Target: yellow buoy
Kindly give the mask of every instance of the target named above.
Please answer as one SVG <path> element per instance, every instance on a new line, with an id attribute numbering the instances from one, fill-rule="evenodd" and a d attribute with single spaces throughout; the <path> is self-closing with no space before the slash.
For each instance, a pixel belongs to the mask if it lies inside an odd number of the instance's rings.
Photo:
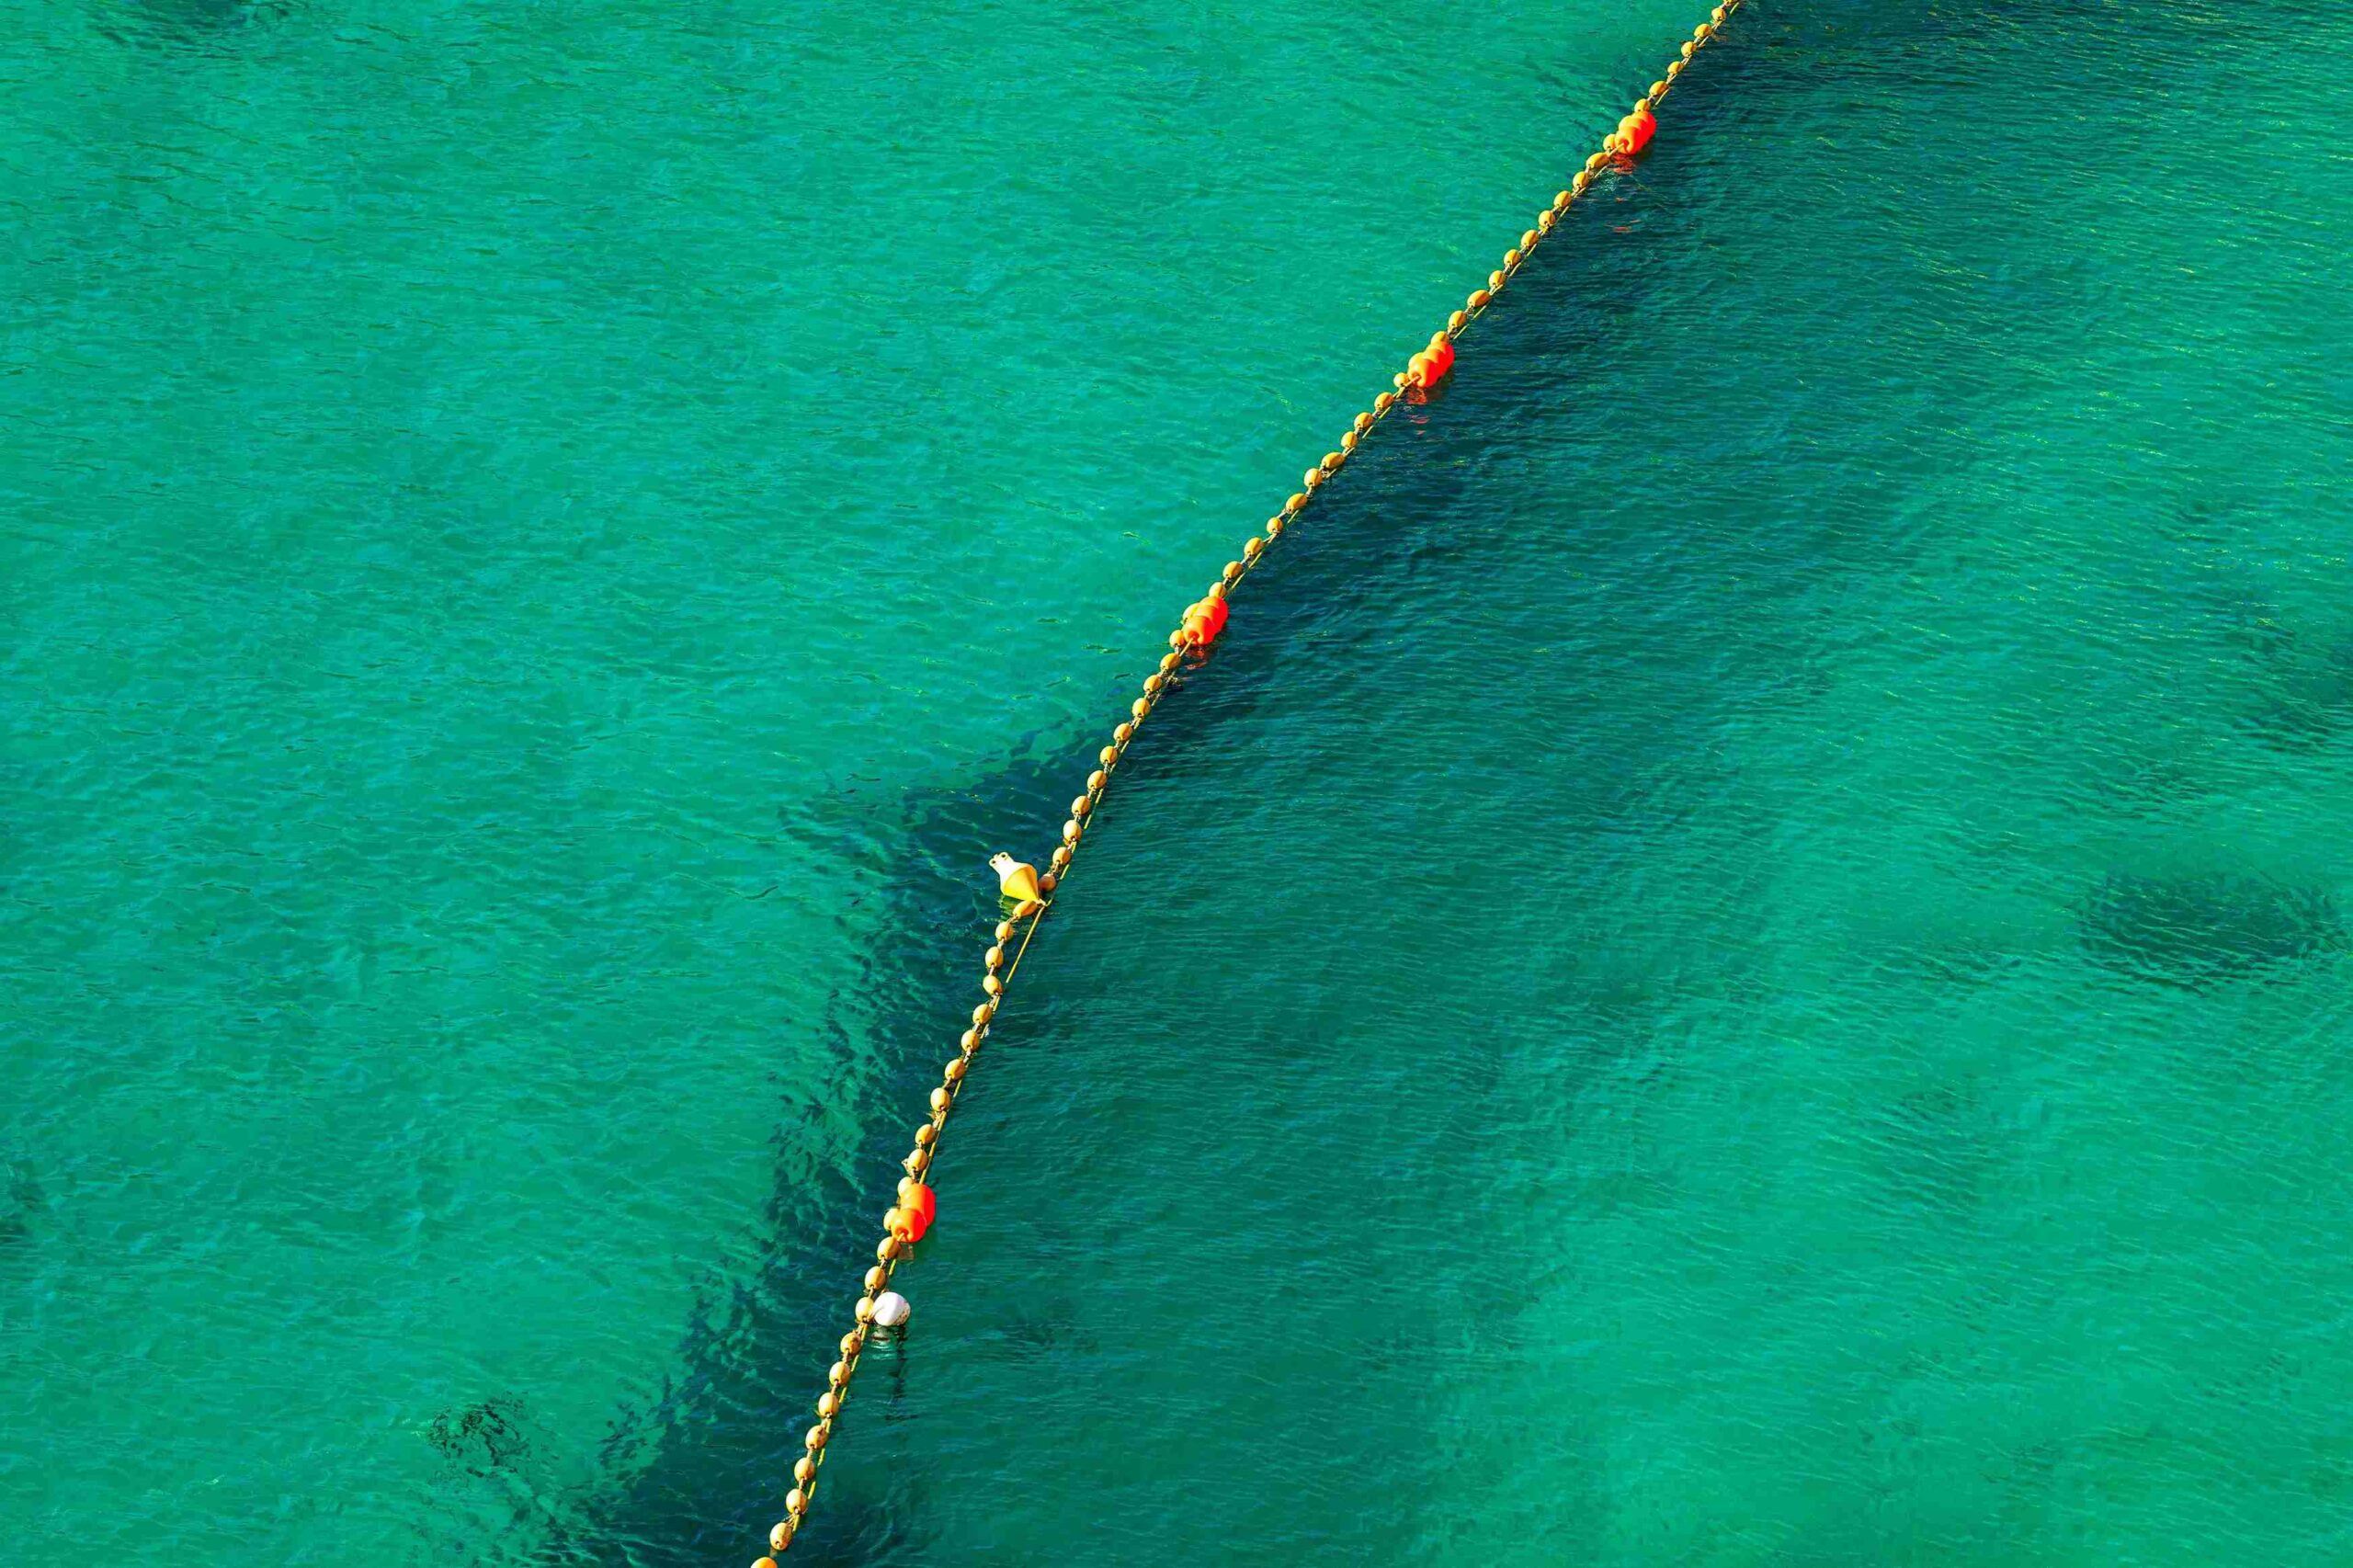
<path id="1" fill-rule="evenodd" d="M 990 864 L 998 875 L 1001 893 L 1006 897 L 1025 902 L 1039 898 L 1038 875 L 1035 866 L 1016 860 L 1008 854 L 1001 852 L 992 857 Z"/>

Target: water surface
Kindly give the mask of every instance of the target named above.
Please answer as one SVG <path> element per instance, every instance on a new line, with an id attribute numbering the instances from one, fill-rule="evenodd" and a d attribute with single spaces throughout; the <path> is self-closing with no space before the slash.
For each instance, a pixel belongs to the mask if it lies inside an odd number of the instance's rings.
<path id="1" fill-rule="evenodd" d="M 2347 577 L 2347 331 L 2330 301 L 2353 207 L 2337 21 L 2292 6 L 1832 6 L 1751 7 L 1673 98 L 1654 153 L 1574 218 L 1468 346 L 1449 396 L 1385 430 L 1253 581 L 1215 665 L 1154 721 L 951 1133 L 904 1357 L 867 1369 L 802 1552 L 834 1562 L 2333 1562 L 2346 1554 L 2345 1175 L 2353 631 Z M 6 608 L 0 1500 L 31 1561 L 746 1561 L 770 1517 L 915 1111 L 968 1006 L 989 849 L 1035 852 L 1173 617 L 1531 215 L 1696 18 L 1653 4 L 1371 18 L 1277 8 L 789 14 L 160 5 L 21 12 L 6 31 Z"/>

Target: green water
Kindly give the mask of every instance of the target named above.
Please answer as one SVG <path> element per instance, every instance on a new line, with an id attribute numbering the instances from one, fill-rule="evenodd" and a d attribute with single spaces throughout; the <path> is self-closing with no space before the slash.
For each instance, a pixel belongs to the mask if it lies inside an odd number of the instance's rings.
<path id="1" fill-rule="evenodd" d="M 950 1132 L 904 1347 L 867 1366 L 797 1562 L 2332 1564 L 2353 1558 L 2353 323 L 2336 297 L 2353 224 L 2344 16 L 2279 2 L 2127 6 L 1775 4 L 1746 9 L 1670 101 L 1653 155 L 1581 208 L 1469 342 L 1449 394 L 1384 429 L 1254 578 L 1220 653 L 1137 749 Z M 1684 2 L 1386 15 L 1305 7 L 344 7 L 155 0 L 6 8 L 0 34 L 0 1512 L 18 1562 L 728 1563 L 756 1554 L 918 1108 L 971 1004 L 991 849 L 1037 854 L 1169 623 L 1531 216 L 1698 18 Z"/>

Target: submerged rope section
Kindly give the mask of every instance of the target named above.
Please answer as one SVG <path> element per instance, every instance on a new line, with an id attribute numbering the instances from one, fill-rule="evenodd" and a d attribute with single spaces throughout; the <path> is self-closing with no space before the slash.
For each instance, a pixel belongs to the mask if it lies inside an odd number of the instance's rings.
<path id="1" fill-rule="evenodd" d="M 1170 647 L 1100 754 L 1081 794 L 1073 801 L 1048 872 L 1037 877 L 1038 897 L 1021 900 L 995 928 L 981 983 L 983 994 L 929 1099 L 929 1119 L 915 1128 L 904 1177 L 854 1311 L 855 1323 L 839 1342 L 839 1358 L 831 1366 L 785 1500 L 785 1516 L 769 1532 L 770 1551 L 786 1551 L 806 1517 L 835 1426 L 875 1324 L 876 1302 L 930 1219 L 927 1176 L 942 1132 L 1011 982 L 1070 867 L 1115 770 L 1190 653 L 1205 650 L 1224 627 L 1227 597 L 1368 436 L 1399 403 L 1442 379 L 1452 365 L 1455 340 L 1485 311 L 1569 209 L 1613 163 L 1643 151 L 1654 133 L 1654 110 L 1700 49 L 1712 40 L 1743 0 L 1722 0 L 1602 145 L 1503 258 L 1503 264 L 1393 379 L 1394 391 L 1381 392 L 1322 460 L 1265 526 L 1265 537 L 1253 537 L 1169 638 Z M 752 1568 L 778 1568 L 773 1556 L 763 1556 Z M 913 1219 L 913 1204 L 922 1205 L 921 1221 Z"/>

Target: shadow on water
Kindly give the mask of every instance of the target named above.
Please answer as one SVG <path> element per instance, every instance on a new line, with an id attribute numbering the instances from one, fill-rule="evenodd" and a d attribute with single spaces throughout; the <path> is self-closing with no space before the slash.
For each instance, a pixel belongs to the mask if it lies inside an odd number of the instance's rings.
<path id="1" fill-rule="evenodd" d="M 858 1181 L 798 1152 L 824 1144 L 812 1131 L 788 1125 L 779 1135 L 779 1183 L 764 1220 L 767 1272 L 702 1305 L 680 1346 L 685 1375 L 648 1407 L 622 1412 L 599 1458 L 610 1481 L 567 1522 L 521 1553 L 529 1562 L 665 1565 L 749 1559 L 779 1513 L 804 1429 L 877 1233 L 878 1200 L 972 999 L 978 949 L 998 910 L 982 864 L 993 847 L 1038 844 L 1046 825 L 1060 820 L 1095 738 L 1031 737 L 1019 755 L 967 786 L 916 790 L 898 800 L 899 851 L 875 892 L 883 938 L 869 951 L 828 1024 L 837 1060 L 853 1058 L 847 1015 L 855 1011 L 859 1034 L 890 1042 L 889 1072 L 855 1091 L 867 1134 L 854 1162 Z M 1475 477 L 1471 466 L 1445 460 L 1452 446 L 1493 451 L 1494 437 L 1444 429 L 1432 407 L 1414 411 L 1413 436 L 1361 460 L 1286 541 L 1280 568 L 1253 576 L 1246 614 L 1279 646 L 1256 658 L 1222 658 L 1192 678 L 1221 683 L 1215 722 L 1225 724 L 1272 695 L 1284 673 L 1279 643 L 1302 630 L 1343 647 L 1377 635 L 1384 618 L 1366 608 L 1460 546 L 1438 538 L 1439 522 Z M 796 1563 L 908 1562 L 910 1522 L 859 1505 L 836 1488 L 825 1494 L 792 1551 Z M 847 799 L 786 809 L 785 831 L 806 845 L 847 845 L 871 834 L 876 807 Z M 1204 706 L 1179 699 L 1165 708 L 1131 755 L 1129 768 L 1159 769 L 1199 737 Z M 1044 1305 L 997 1330 L 1015 1351 L 1047 1354 L 1073 1332 L 1068 1316 Z M 452 1412 L 436 1436 L 462 1459 L 486 1448 L 499 1412 Z M 881 1405 L 863 1378 L 843 1428 L 847 1442 Z M 795 1113 L 804 1124 L 834 1119 L 813 1092 Z M 1017 994 L 998 1032 L 1017 1041 L 1025 1025 Z M 867 1369 L 888 1379 L 888 1361 Z"/>
<path id="2" fill-rule="evenodd" d="M 46 1210 L 46 1196 L 27 1160 L 17 1153 L 0 1158 L 0 1261 L 5 1261 L 6 1249 L 18 1248 L 33 1239 L 35 1221 Z"/>
<path id="3" fill-rule="evenodd" d="M 859 1185 L 793 1151 L 820 1143 L 791 1128 L 780 1138 L 778 1189 L 766 1219 L 770 1268 L 699 1313 L 683 1345 L 684 1377 L 651 1407 L 623 1414 L 604 1453 L 609 1482 L 545 1538 L 511 1548 L 529 1562 L 667 1565 L 749 1560 L 779 1510 L 812 1407 L 877 1231 L 878 1197 L 973 994 L 973 963 L 995 904 L 975 869 L 992 847 L 1035 843 L 1061 816 L 1094 737 L 1032 737 L 1024 753 L 965 787 L 916 791 L 900 801 L 901 853 L 877 890 L 886 932 L 840 994 L 860 998 L 858 1032 L 891 1042 L 888 1077 L 856 1091 L 868 1134 L 855 1162 Z M 1461 504 L 1466 492 L 1529 480 L 1529 405 L 1574 408 L 1594 393 L 1577 369 L 1589 351 L 1623 334 L 1662 281 L 1641 259 L 1667 237 L 1628 226 L 1658 210 L 1656 193 L 1585 206 L 1480 329 L 1477 361 L 1464 364 L 1448 398 L 1404 410 L 1326 493 L 1252 582 L 1229 649 L 1200 679 L 1218 683 L 1214 705 L 1178 699 L 1156 719 L 1129 767 L 1159 770 L 1211 725 L 1230 726 L 1274 696 L 1303 648 L 1379 668 L 1416 577 L 1476 572 L 1486 554 L 1522 548 L 1526 540 L 1461 524 L 1483 509 Z M 1677 569 L 1768 579 L 1802 560 L 1813 572 L 1881 561 L 1888 540 L 1816 513 L 1690 538 Z M 857 1503 L 837 1487 L 824 1494 L 790 1559 L 800 1563 L 905 1562 L 921 1555 L 920 1522 Z M 1659 517 L 1552 515 L 1541 525 L 1581 551 L 1620 557 L 1629 573 L 1657 572 Z M 1604 406 L 1590 419 L 1544 431 L 1544 478 L 1575 471 L 1607 486 L 1627 454 L 1624 432 Z M 1682 100 L 1702 136 L 1710 97 L 1741 92 L 1741 51 L 1730 50 L 1710 83 Z M 1050 1347 L 1069 1327 L 1051 1313 L 1000 1326 L 1007 1345 Z M 847 807 L 797 812 L 788 827 L 819 844 L 850 831 Z M 847 1414 L 844 1440 L 878 1415 L 870 1392 Z M 831 1025 L 840 1059 L 849 1059 L 846 1003 Z M 1712 696 L 1696 684 L 1688 693 L 1695 732 Z M 1017 996 L 1002 1028 L 1014 1040 L 1025 1026 Z M 823 1111 L 812 1099 L 799 1113 L 814 1122 Z"/>
<path id="4" fill-rule="evenodd" d="M 1072 760 L 1059 753 L 1019 759 L 968 788 L 923 791 L 903 798 L 904 838 L 893 873 L 879 892 L 889 937 L 871 950 L 847 992 L 858 999 L 858 1031 L 891 1043 L 888 1072 L 854 1091 L 868 1131 L 853 1163 L 857 1180 L 795 1151 L 824 1146 L 825 1139 L 790 1126 L 780 1132 L 779 1184 L 765 1218 L 767 1272 L 701 1306 L 681 1348 L 685 1375 L 648 1407 L 622 1412 L 600 1458 L 612 1481 L 566 1527 L 527 1554 L 532 1562 L 639 1564 L 748 1560 L 780 1508 L 803 1432 L 877 1233 L 877 1193 L 893 1171 L 939 1062 L 951 1053 L 987 924 L 998 916 L 981 866 L 988 846 L 1032 839 L 1066 796 Z M 859 1513 L 839 1494 L 826 1497 L 795 1550 L 795 1562 L 887 1561 L 902 1543 L 892 1520 Z M 820 845 L 854 830 L 848 804 L 788 812 L 788 832 Z M 814 1091 L 796 1099 L 803 1123 L 835 1119 Z M 845 1017 L 828 1021 L 839 1061 L 853 1058 Z M 864 1410 L 854 1401 L 845 1435 L 875 1415 L 870 1392 Z M 1000 1031 L 1010 1039 L 1021 1028 L 1017 1007 Z M 870 808 L 858 808 L 858 831 L 870 832 Z"/>
<path id="5" fill-rule="evenodd" d="M 2256 739 L 2276 751 L 2291 754 L 2315 754 L 2340 744 L 2353 731 L 2353 642 L 2275 629 L 2275 633 L 2257 652 L 2264 679 L 2256 710 L 2245 722 Z"/>
<path id="6" fill-rule="evenodd" d="M 858 998 L 858 1033 L 890 1042 L 890 1072 L 856 1093 L 869 1133 L 855 1161 L 858 1183 L 797 1152 L 824 1142 L 798 1127 L 780 1132 L 778 1187 L 765 1219 L 768 1271 L 699 1311 L 680 1348 L 686 1373 L 650 1407 L 622 1413 L 601 1457 L 610 1482 L 563 1527 L 523 1553 L 530 1562 L 671 1565 L 750 1559 L 780 1510 L 804 1428 L 876 1235 L 877 1193 L 889 1177 L 972 997 L 977 950 L 997 907 L 979 867 L 993 847 L 1038 843 L 1044 825 L 1059 821 L 1093 739 L 1033 737 L 1021 755 L 968 786 L 916 791 L 899 800 L 900 852 L 876 892 L 884 932 L 843 994 Z M 1342 649 L 1378 637 L 1385 618 L 1366 607 L 1465 546 L 1443 539 L 1439 524 L 1477 472 L 1449 454 L 1495 450 L 1494 435 L 1450 428 L 1435 405 L 1414 411 L 1386 451 L 1370 450 L 1285 542 L 1279 568 L 1254 575 L 1245 613 L 1277 646 L 1259 657 L 1222 659 L 1193 678 L 1220 683 L 1217 722 L 1228 723 L 1273 694 L 1284 670 L 1279 641 L 1311 634 Z M 824 1497 L 792 1551 L 797 1563 L 909 1561 L 909 1522 L 858 1505 L 836 1488 Z M 871 832 L 873 807 L 845 801 L 786 812 L 792 836 L 820 846 Z M 1203 706 L 1178 699 L 1149 728 L 1128 766 L 1157 769 L 1198 737 Z M 1070 1327 L 1050 1312 L 1000 1327 L 1007 1345 L 1051 1347 Z M 843 1436 L 851 1442 L 880 1404 L 870 1394 L 848 1412 Z M 839 1060 L 852 1058 L 846 1016 L 828 1022 Z M 452 1417 L 452 1445 L 468 1452 L 478 1447 L 461 1412 Z M 1017 1040 L 1024 1025 L 1017 995 L 999 1033 Z M 811 1097 L 797 1114 L 812 1123 L 828 1113 Z"/>
<path id="7" fill-rule="evenodd" d="M 97 29 L 118 42 L 157 49 L 222 53 L 296 14 L 295 0 L 137 0 L 132 4 L 109 8 Z"/>
<path id="8" fill-rule="evenodd" d="M 2313 960 L 2332 959 L 2347 951 L 2347 930 L 2334 900 L 2319 890 L 2220 874 L 2166 877 L 2116 874 L 2107 878 L 2087 900 L 2078 926 L 2085 949 L 2097 962 L 2132 976 L 2191 990 Z"/>

